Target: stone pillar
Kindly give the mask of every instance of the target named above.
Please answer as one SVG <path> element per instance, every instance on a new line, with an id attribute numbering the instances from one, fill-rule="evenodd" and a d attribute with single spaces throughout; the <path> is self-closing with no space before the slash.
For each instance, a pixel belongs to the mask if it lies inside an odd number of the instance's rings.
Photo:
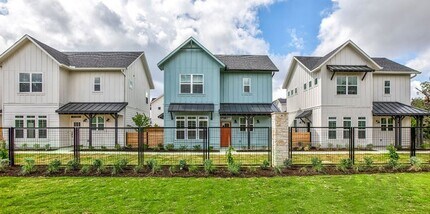
<path id="1" fill-rule="evenodd" d="M 280 166 L 282 165 L 284 160 L 288 158 L 289 158 L 288 143 L 289 135 L 288 130 L 289 132 L 288 119 L 288 113 L 284 112 L 275 112 L 271 114 L 272 126 L 272 165 L 275 166 Z"/>

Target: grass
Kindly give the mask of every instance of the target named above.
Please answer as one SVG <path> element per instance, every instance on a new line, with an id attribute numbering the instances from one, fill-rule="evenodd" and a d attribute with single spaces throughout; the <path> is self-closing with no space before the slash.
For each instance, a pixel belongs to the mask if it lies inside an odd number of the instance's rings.
<path id="1" fill-rule="evenodd" d="M 22 177 L 0 177 L 0 213 L 106 213 L 218 213 L 347 213 L 426 213 L 430 208 L 428 198 L 430 174 L 426 173 L 408 174 L 384 174 L 362 175 L 294 177 L 254 178 L 157 178 L 62 177 L 50 178 L 38 177 L 34 178 Z"/>

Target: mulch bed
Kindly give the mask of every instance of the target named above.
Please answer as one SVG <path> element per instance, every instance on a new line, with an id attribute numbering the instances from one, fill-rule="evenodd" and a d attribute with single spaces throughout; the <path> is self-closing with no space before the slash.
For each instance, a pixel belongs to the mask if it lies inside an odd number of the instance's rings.
<path id="1" fill-rule="evenodd" d="M 339 170 L 334 166 L 325 166 L 323 172 L 316 172 L 309 166 L 304 167 L 300 166 L 294 166 L 290 168 L 283 168 L 281 173 L 276 173 L 273 167 L 265 170 L 255 166 L 251 171 L 249 167 L 243 167 L 238 175 L 232 175 L 225 167 L 218 167 L 214 173 L 208 174 L 204 172 L 203 168 L 201 168 L 196 172 L 191 172 L 184 170 L 171 173 L 168 166 L 163 166 L 161 170 L 153 174 L 149 169 L 145 168 L 142 172 L 136 173 L 134 172 L 133 167 L 128 167 L 121 173 L 114 175 L 111 174 L 111 167 L 106 167 L 106 170 L 102 173 L 96 173 L 95 170 L 91 170 L 89 174 L 83 174 L 78 171 L 69 171 L 64 174 L 64 168 L 61 169 L 59 173 L 53 174 L 46 174 L 47 166 L 38 166 L 36 171 L 28 175 L 22 175 L 20 166 L 15 166 L 13 167 L 8 167 L 4 172 L 0 172 L 0 177 L 7 176 L 38 177 L 42 176 L 47 177 L 58 177 L 62 176 L 83 177 L 218 177 L 222 178 L 235 177 L 245 178 L 256 177 L 292 176 L 304 176 L 327 175 L 365 174 L 388 173 L 394 173 L 417 172 L 406 166 L 396 170 L 389 169 L 383 166 L 376 166 L 366 170 L 358 171 L 351 169 L 344 172 Z M 430 166 L 425 165 L 420 172 L 430 172 Z"/>

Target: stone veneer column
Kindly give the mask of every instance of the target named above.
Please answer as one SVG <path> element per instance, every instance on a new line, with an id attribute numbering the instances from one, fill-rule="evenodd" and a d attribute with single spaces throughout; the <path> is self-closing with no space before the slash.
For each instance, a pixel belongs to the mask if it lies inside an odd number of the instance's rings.
<path id="1" fill-rule="evenodd" d="M 272 122 L 272 162 L 273 166 L 280 166 L 282 165 L 284 160 L 289 157 L 288 146 L 288 140 L 289 136 L 288 131 L 289 131 L 288 126 L 288 113 L 284 112 L 276 112 L 272 114 L 271 118 Z"/>

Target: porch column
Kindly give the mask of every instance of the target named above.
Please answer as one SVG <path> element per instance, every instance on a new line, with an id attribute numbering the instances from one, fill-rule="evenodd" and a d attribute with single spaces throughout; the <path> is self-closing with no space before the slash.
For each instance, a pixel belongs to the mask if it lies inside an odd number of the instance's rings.
<path id="1" fill-rule="evenodd" d="M 252 116 L 248 116 L 246 117 L 247 123 L 247 137 L 248 145 L 248 149 L 250 149 L 251 145 L 251 136 L 250 127 L 249 125 L 251 121 L 253 118 Z M 254 124 L 253 125 L 254 127 Z"/>
<path id="2" fill-rule="evenodd" d="M 92 147 L 92 129 L 91 125 L 92 121 L 95 116 L 95 114 L 85 114 L 86 117 L 89 121 L 89 147 Z"/>
<path id="3" fill-rule="evenodd" d="M 117 113 L 113 114 L 110 115 L 114 118 L 115 126 L 115 134 L 114 132 L 115 138 L 114 137 L 115 142 L 115 146 L 118 145 L 118 117 L 119 117 Z"/>

